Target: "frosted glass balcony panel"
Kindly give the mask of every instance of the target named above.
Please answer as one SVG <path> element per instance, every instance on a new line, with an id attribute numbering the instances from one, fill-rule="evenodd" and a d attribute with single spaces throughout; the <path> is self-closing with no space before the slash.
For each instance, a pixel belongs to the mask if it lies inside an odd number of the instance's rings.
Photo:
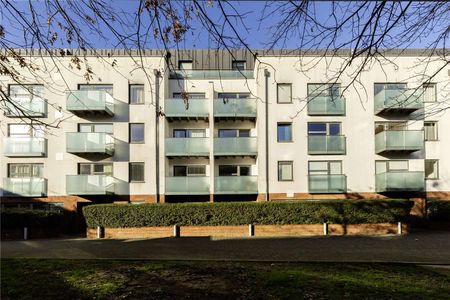
<path id="1" fill-rule="evenodd" d="M 69 153 L 96 153 L 112 155 L 114 152 L 115 145 L 113 136 L 107 133 L 87 132 L 75 132 L 73 133 L 66 133 L 66 151 Z"/>
<path id="2" fill-rule="evenodd" d="M 165 177 L 165 195 L 201 195 L 210 193 L 210 177 L 185 176 L 183 177 Z"/>
<path id="3" fill-rule="evenodd" d="M 322 96 L 317 96 L 315 97 L 309 97 L 308 100 L 307 111 L 308 109 L 308 115 L 345 115 L 345 102 L 344 98 L 340 97 Z"/>
<path id="4" fill-rule="evenodd" d="M 346 176 L 342 174 L 337 174 L 333 175 L 308 175 L 309 185 L 309 193 L 346 193 L 347 189 L 346 180 Z"/>
<path id="5" fill-rule="evenodd" d="M 339 135 L 309 135 L 308 138 L 308 154 L 346 154 L 346 140 L 345 136 Z"/>
<path id="6" fill-rule="evenodd" d="M 113 177 L 105 175 L 66 175 L 66 190 L 67 194 L 72 195 L 100 195 L 113 194 L 115 189 L 115 181 Z"/>
<path id="7" fill-rule="evenodd" d="M 258 193 L 258 187 L 257 176 L 219 176 L 215 178 L 215 194 L 253 194 Z"/>
<path id="8" fill-rule="evenodd" d="M 214 116 L 217 117 L 257 117 L 257 106 L 256 99 L 214 99 Z"/>
<path id="9" fill-rule="evenodd" d="M 423 191 L 425 188 L 424 172 L 414 171 L 393 171 L 377 174 L 376 175 L 376 192 L 384 192 L 407 191 Z"/>
<path id="10" fill-rule="evenodd" d="M 111 116 L 114 115 L 114 99 L 108 92 L 101 90 L 76 90 L 67 92 L 67 99 L 66 106 L 67 110 L 77 113 L 97 112 L 107 114 Z"/>
<path id="11" fill-rule="evenodd" d="M 166 156 L 209 156 L 209 138 L 166 138 L 165 144 L 165 148 Z"/>
<path id="12" fill-rule="evenodd" d="M 165 99 L 164 113 L 166 117 L 189 117 L 196 118 L 194 117 L 204 118 L 209 118 L 209 114 L 208 99 L 188 99 L 187 105 L 183 99 Z"/>
<path id="13" fill-rule="evenodd" d="M 45 157 L 47 153 L 47 139 L 43 138 L 32 137 L 10 137 L 3 140 L 4 155 L 10 157 Z"/>
<path id="14" fill-rule="evenodd" d="M 417 90 L 397 89 L 383 89 L 374 96 L 374 106 L 375 114 L 390 110 L 393 111 L 401 112 L 403 111 L 409 113 L 416 110 L 423 108 L 423 92 L 421 89 Z"/>
<path id="15" fill-rule="evenodd" d="M 3 185 L 3 195 L 13 197 L 11 196 L 18 197 L 43 197 L 47 195 L 47 179 L 43 178 L 31 177 L 25 177 L 21 178 L 4 178 Z"/>
<path id="16" fill-rule="evenodd" d="M 236 138 L 214 138 L 214 155 L 247 155 L 253 156 L 257 155 L 257 137 L 238 137 Z"/>
<path id="17" fill-rule="evenodd" d="M 380 132 L 375 135 L 375 145 L 376 153 L 381 153 L 387 151 L 418 151 L 424 149 L 424 135 L 422 130 L 392 130 L 388 131 L 384 131 Z"/>

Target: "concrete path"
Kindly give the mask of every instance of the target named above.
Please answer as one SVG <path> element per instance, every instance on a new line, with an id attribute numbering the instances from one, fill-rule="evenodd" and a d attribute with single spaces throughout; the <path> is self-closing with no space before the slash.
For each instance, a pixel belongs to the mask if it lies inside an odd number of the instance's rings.
<path id="1" fill-rule="evenodd" d="M 133 240 L 101 240 L 73 239 L 57 239 L 18 241 L 1 241 L 1 258 L 17 257 L 44 258 L 93 259 L 98 258 L 169 260 L 222 260 L 245 261 L 317 261 L 350 262 L 392 262 L 434 264 L 450 264 L 450 232 L 420 232 L 401 236 L 363 237 L 350 236 L 344 237 L 311 237 L 289 238 L 253 238 L 231 239 L 191 238 L 176 238 Z"/>

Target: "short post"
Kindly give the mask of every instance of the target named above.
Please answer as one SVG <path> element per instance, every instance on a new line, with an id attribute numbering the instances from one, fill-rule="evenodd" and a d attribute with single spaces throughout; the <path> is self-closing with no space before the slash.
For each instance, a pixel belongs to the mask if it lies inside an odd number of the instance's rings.
<path id="1" fill-rule="evenodd" d="M 24 227 L 23 230 L 23 238 L 24 240 L 28 240 L 28 227 Z"/>
<path id="2" fill-rule="evenodd" d="M 327 223 L 323 223 L 323 235 L 326 235 L 324 236 L 328 235 L 328 224 Z"/>
<path id="3" fill-rule="evenodd" d="M 402 222 L 398 222 L 397 229 L 397 234 L 400 235 L 402 234 Z"/>
<path id="4" fill-rule="evenodd" d="M 253 224 L 249 224 L 248 226 L 249 234 L 250 237 L 254 236 L 254 226 Z"/>
<path id="5" fill-rule="evenodd" d="M 101 226 L 97 226 L 97 238 L 99 239 L 103 237 L 102 231 L 102 227 Z"/>
<path id="6" fill-rule="evenodd" d="M 180 233 L 179 227 L 178 225 L 174 225 L 173 228 L 173 237 L 179 237 Z"/>

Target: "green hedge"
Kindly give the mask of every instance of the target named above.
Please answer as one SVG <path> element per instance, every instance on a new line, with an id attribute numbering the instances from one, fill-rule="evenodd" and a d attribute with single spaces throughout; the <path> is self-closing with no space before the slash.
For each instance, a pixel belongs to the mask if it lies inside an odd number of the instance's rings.
<path id="1" fill-rule="evenodd" d="M 47 228 L 60 227 L 63 221 L 63 214 L 55 211 L 37 210 L 18 208 L 5 208 L 0 211 L 1 225 L 3 229 L 13 229 L 26 227 L 33 228 Z"/>
<path id="2" fill-rule="evenodd" d="M 446 222 L 450 222 L 450 200 L 430 200 L 427 204 L 428 209 L 427 210 L 428 220 L 433 221 Z"/>
<path id="3" fill-rule="evenodd" d="M 212 203 L 149 204 L 133 205 L 116 205 L 112 204 L 92 205 L 83 208 L 83 213 L 88 227 L 93 228 L 98 226 L 114 228 L 125 227 L 132 227 L 185 225 L 234 225 L 257 224 L 315 224 L 324 222 L 342 224 L 377 223 L 404 221 L 408 219 L 413 202 L 406 200 L 333 200 L 331 201 L 288 201 L 258 203 L 254 202 Z"/>

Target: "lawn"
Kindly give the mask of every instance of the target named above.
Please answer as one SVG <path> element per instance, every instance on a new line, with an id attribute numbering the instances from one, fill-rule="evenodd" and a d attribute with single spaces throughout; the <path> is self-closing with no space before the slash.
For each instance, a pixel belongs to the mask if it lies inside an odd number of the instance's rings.
<path id="1" fill-rule="evenodd" d="M 385 264 L 327 263 L 267 263 L 245 262 L 167 262 L 120 260 L 70 260 L 48 259 L 1 259 L 1 299 L 174 299 L 237 299 L 408 299 L 450 299 L 450 275 L 447 270 L 441 271 L 434 268 L 411 265 Z"/>

